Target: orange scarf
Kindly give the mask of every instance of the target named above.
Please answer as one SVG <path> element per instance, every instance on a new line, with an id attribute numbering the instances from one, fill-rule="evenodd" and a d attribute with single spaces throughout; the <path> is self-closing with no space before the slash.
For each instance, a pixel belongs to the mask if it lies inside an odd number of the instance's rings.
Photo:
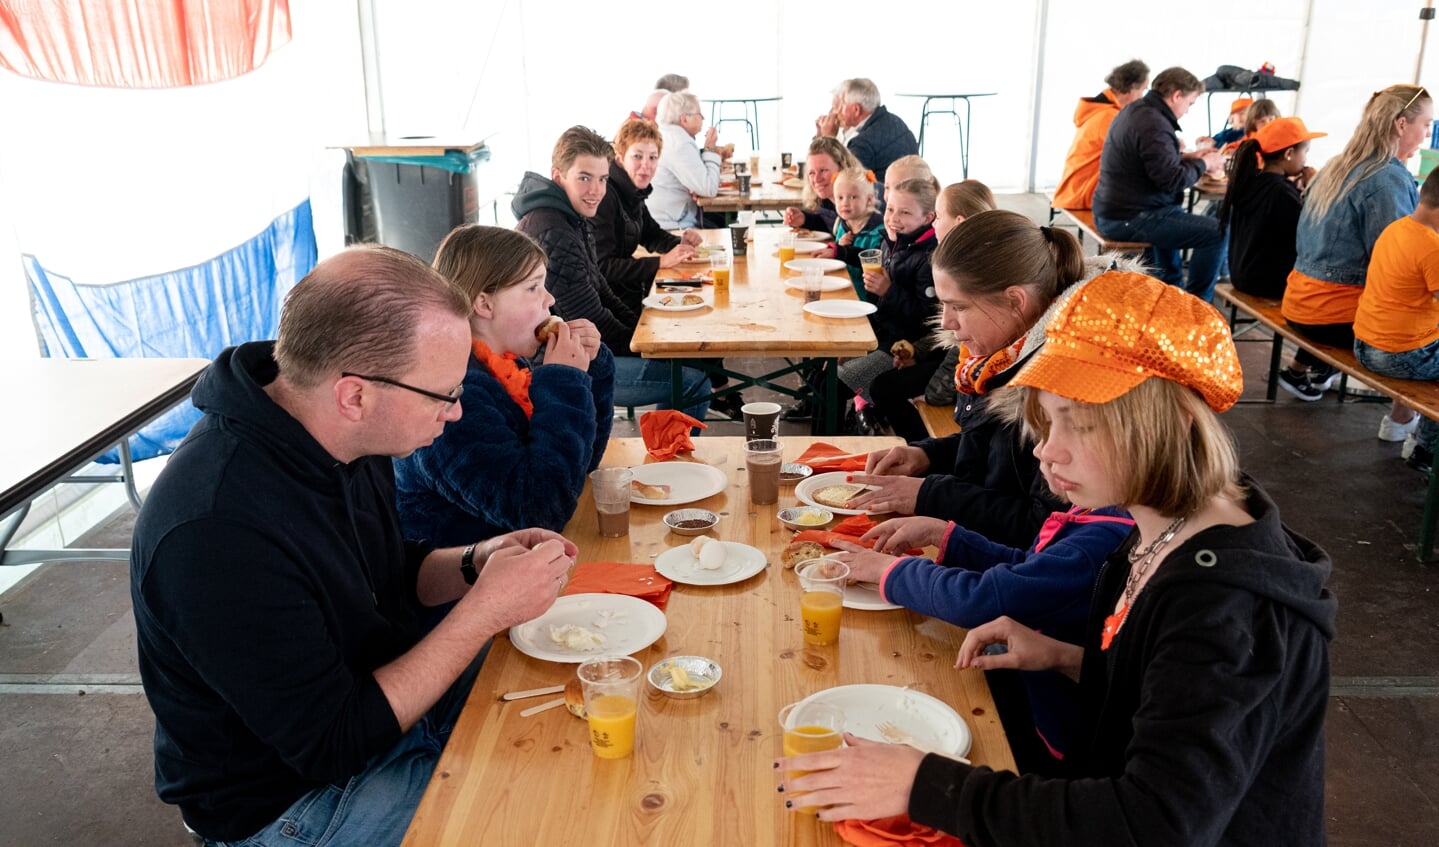
<path id="1" fill-rule="evenodd" d="M 501 384 L 509 396 L 523 411 L 527 419 L 533 415 L 533 404 L 529 396 L 532 373 L 531 369 L 519 367 L 516 363 L 517 355 L 513 353 L 495 354 L 483 341 L 473 340 L 472 349 L 476 358 Z"/>
<path id="2" fill-rule="evenodd" d="M 1017 360 L 1027 336 L 1022 336 L 1017 341 L 987 357 L 970 355 L 966 346 L 961 345 L 959 353 L 960 359 L 955 376 L 955 388 L 965 394 L 976 395 L 985 394 L 989 380 L 1011 367 Z"/>

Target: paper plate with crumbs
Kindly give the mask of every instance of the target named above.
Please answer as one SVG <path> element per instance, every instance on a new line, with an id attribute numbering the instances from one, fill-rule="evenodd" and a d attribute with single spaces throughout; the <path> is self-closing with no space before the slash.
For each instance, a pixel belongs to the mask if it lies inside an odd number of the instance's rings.
<path id="1" fill-rule="evenodd" d="M 559 597 L 545 614 L 531 621 L 511 627 L 508 635 L 515 648 L 526 655 L 545 661 L 577 664 L 591 658 L 607 655 L 630 655 L 650 646 L 664 634 L 667 623 L 664 613 L 647 601 L 627 595 L 609 594 L 576 594 Z"/>
<path id="2" fill-rule="evenodd" d="M 887 722 L 914 739 L 916 745 L 947 756 L 966 756 L 971 745 L 971 731 L 963 719 L 952 707 L 932 696 L 913 689 L 879 684 L 854 684 L 835 687 L 821 691 L 804 698 L 803 703 L 821 702 L 839 707 L 844 712 L 846 732 L 874 741 L 887 741 L 878 726 Z"/>

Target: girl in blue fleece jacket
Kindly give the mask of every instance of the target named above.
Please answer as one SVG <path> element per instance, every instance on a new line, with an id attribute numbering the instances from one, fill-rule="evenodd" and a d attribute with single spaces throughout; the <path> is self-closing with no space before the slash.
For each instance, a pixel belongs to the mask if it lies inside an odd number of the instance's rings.
<path id="1" fill-rule="evenodd" d="M 613 412 L 614 360 L 594 324 L 586 319 L 559 323 L 547 342 L 543 365 L 530 362 L 541 346 L 535 332 L 549 320 L 554 297 L 545 289 L 546 256 L 529 237 L 508 229 L 471 225 L 453 230 L 441 245 L 434 265 L 474 303 L 470 320 L 473 349 L 463 387 L 462 416 L 431 444 L 395 462 L 398 507 L 406 538 L 423 538 L 438 546 L 452 546 L 529 526 L 561 531 L 574 512 L 588 472 L 600 464 L 610 432 Z"/>
<path id="2" fill-rule="evenodd" d="M 878 584 L 885 600 L 968 629 L 1006 615 L 1055 638 L 1077 645 L 1083 642 L 1093 588 L 1101 565 L 1126 539 L 1134 523 L 1120 508 L 1074 509 L 1049 515 L 1033 545 L 1024 551 L 996 543 L 955 523 L 927 517 L 894 518 L 871 529 L 863 538 L 876 540 L 873 552 L 857 545 L 840 544 L 854 580 Z M 1079 728 L 1078 684 L 1056 671 L 1023 673 L 1036 731 L 1054 757 L 1062 759 Z M 893 555 L 899 551 L 932 545 L 939 549 L 937 560 Z"/>

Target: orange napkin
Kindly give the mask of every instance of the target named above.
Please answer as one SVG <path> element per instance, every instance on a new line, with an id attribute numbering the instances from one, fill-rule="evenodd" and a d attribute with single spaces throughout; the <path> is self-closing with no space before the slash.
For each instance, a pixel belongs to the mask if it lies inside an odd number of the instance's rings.
<path id="1" fill-rule="evenodd" d="M 833 549 L 835 541 L 844 541 L 873 549 L 876 539 L 861 540 L 862 535 L 878 523 L 867 515 L 861 514 L 849 517 L 827 530 L 805 530 L 796 534 L 795 541 L 812 541 Z M 923 555 L 923 550 L 916 548 L 905 551 L 905 555 Z"/>
<path id="2" fill-rule="evenodd" d="M 833 829 L 842 840 L 857 847 L 893 847 L 897 845 L 908 847 L 966 847 L 961 840 L 937 830 L 912 822 L 906 814 L 872 821 L 849 820 L 836 822 Z"/>
<path id="3" fill-rule="evenodd" d="M 609 562 L 588 562 L 577 565 L 563 594 L 604 593 L 630 595 L 650 602 L 663 611 L 673 586 L 672 581 L 658 573 L 652 565 Z"/>
<path id="4" fill-rule="evenodd" d="M 849 454 L 834 445 L 822 442 L 814 442 L 796 461 L 809 466 L 816 472 L 847 471 L 864 471 L 868 455 L 862 455 L 834 460 L 829 457 L 848 456 Z"/>
<path id="5" fill-rule="evenodd" d="M 690 436 L 691 427 L 707 428 L 705 424 L 677 410 L 655 410 L 641 414 L 639 423 L 643 441 L 650 455 L 661 461 L 672 459 L 677 454 L 683 452 L 692 452 L 695 448 Z"/>

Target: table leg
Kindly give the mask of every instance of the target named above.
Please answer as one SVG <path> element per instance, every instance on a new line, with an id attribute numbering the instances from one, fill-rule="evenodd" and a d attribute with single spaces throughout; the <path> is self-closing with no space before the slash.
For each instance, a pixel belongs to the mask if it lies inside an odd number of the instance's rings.
<path id="1" fill-rule="evenodd" d="M 825 389 L 820 400 L 823 405 L 825 434 L 833 435 L 838 432 L 837 410 L 839 393 L 838 368 L 838 358 L 828 358 L 823 360 L 825 375 Z"/>
<path id="2" fill-rule="evenodd" d="M 967 96 L 963 98 L 966 108 L 966 114 L 964 123 L 960 130 L 962 168 L 963 178 L 968 179 L 968 169 L 969 131 L 972 124 L 971 117 L 971 101 Z M 958 121 L 957 110 L 954 115 Z"/>

